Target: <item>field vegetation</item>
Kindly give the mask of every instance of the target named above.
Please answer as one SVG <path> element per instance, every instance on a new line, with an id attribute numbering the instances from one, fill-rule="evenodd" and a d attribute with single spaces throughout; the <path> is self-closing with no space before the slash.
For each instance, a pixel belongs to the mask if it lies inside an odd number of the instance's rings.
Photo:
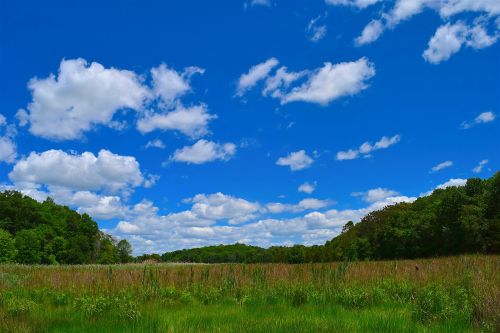
<path id="1" fill-rule="evenodd" d="M 0 332 L 224 332 L 497 332 L 500 328 L 500 256 L 461 256 L 440 259 L 302 264 L 235 264 L 193 265 L 189 264 L 46 266 L 0 265 Z"/>

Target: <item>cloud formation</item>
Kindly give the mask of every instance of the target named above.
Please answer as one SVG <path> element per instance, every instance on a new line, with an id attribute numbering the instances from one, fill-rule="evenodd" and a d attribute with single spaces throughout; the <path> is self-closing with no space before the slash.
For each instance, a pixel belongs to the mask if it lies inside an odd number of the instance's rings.
<path id="1" fill-rule="evenodd" d="M 235 144 L 231 143 L 220 144 L 202 139 L 191 146 L 187 146 L 176 150 L 170 159 L 177 162 L 184 162 L 190 164 L 201 164 L 217 160 L 226 161 L 232 158 L 236 152 L 237 149 Z"/>
<path id="2" fill-rule="evenodd" d="M 299 151 L 293 152 L 286 156 L 282 157 L 277 160 L 276 164 L 280 166 L 286 166 L 290 167 L 291 171 L 296 171 L 308 168 L 311 166 L 314 161 L 311 157 L 306 154 L 305 150 L 301 150 Z"/>
<path id="3" fill-rule="evenodd" d="M 447 160 L 432 167 L 430 172 L 432 173 L 437 172 L 446 168 L 453 166 L 453 161 Z"/>
<path id="4" fill-rule="evenodd" d="M 461 125 L 462 129 L 468 129 L 479 124 L 488 123 L 493 121 L 496 119 L 496 115 L 492 112 L 488 111 L 489 112 L 484 112 L 480 114 L 475 118 L 471 121 L 464 121 Z"/>
<path id="5" fill-rule="evenodd" d="M 262 91 L 263 95 L 279 99 L 281 104 L 285 104 L 299 101 L 323 105 L 327 105 L 333 101 L 342 97 L 355 95 L 365 89 L 369 86 L 368 82 L 375 74 L 375 66 L 366 58 L 361 58 L 355 61 L 333 64 L 329 62 L 325 62 L 323 66 L 312 70 L 305 70 L 297 72 L 289 72 L 286 67 L 281 67 L 271 76 L 271 71 L 278 63 L 277 59 L 273 58 L 266 62 L 252 67 L 249 72 L 240 78 L 240 82 L 245 78 L 244 90 L 239 84 L 237 95 L 241 96 L 248 90 L 253 87 L 260 81 L 265 79 L 266 84 Z M 299 80 L 302 81 L 302 83 L 291 86 Z M 268 63 L 273 59 L 272 66 Z M 305 76 L 306 80 L 300 80 Z"/>
<path id="6" fill-rule="evenodd" d="M 345 160 L 350 160 L 355 159 L 361 157 L 366 157 L 371 156 L 370 154 L 374 151 L 388 148 L 393 145 L 399 142 L 401 138 L 400 135 L 395 135 L 391 137 L 384 136 L 378 141 L 373 144 L 367 141 L 360 145 L 360 147 L 356 149 L 350 149 L 346 151 L 341 151 L 337 152 L 336 156 L 336 160 L 342 161 Z"/>

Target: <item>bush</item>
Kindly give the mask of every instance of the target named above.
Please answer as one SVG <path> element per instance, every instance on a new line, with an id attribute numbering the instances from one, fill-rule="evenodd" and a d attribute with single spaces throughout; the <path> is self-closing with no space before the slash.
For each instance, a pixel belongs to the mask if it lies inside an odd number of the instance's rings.
<path id="1" fill-rule="evenodd" d="M 107 312 L 112 308 L 113 304 L 112 300 L 110 298 L 103 296 L 84 296 L 76 299 L 75 306 L 80 313 L 89 318 L 96 317 L 100 316 Z"/>
<path id="2" fill-rule="evenodd" d="M 426 322 L 447 319 L 453 313 L 452 302 L 447 292 L 441 286 L 429 286 L 424 288 L 417 293 L 416 298 L 414 314 L 419 321 Z"/>
<path id="3" fill-rule="evenodd" d="M 307 294 L 304 290 L 300 289 L 297 289 L 293 291 L 292 296 L 292 306 L 296 307 L 301 305 L 306 304 L 308 299 Z"/>
<path id="4" fill-rule="evenodd" d="M 31 312 L 37 305 L 35 302 L 29 299 L 23 298 L 11 297 L 5 300 L 5 308 L 7 313 L 13 316 L 16 316 L 25 315 Z"/>

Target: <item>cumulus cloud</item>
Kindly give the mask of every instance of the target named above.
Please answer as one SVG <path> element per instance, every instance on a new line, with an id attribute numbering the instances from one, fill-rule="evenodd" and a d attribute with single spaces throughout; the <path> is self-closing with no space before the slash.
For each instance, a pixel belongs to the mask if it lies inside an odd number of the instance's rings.
<path id="1" fill-rule="evenodd" d="M 280 99 L 283 104 L 296 101 L 302 101 L 326 105 L 334 100 L 344 96 L 351 96 L 368 87 L 367 81 L 375 75 L 375 70 L 374 65 L 365 58 L 362 58 L 356 61 L 334 64 L 326 62 L 323 67 L 315 70 L 310 76 L 307 82 L 293 89 Z"/>
<path id="2" fill-rule="evenodd" d="M 160 97 L 162 101 L 167 107 L 173 104 L 178 98 L 191 90 L 189 79 L 195 74 L 204 74 L 204 69 L 197 67 L 189 67 L 185 69 L 183 73 L 178 73 L 176 70 L 168 68 L 165 64 L 161 64 L 161 65 L 151 70 L 151 72 L 153 83 L 153 91 L 156 96 Z"/>
<path id="3" fill-rule="evenodd" d="M 453 24 L 448 23 L 439 27 L 436 31 L 434 35 L 430 40 L 428 44 L 428 48 L 422 54 L 425 60 L 433 64 L 439 64 L 440 62 L 448 60 L 453 54 L 458 52 L 463 45 L 476 49 L 480 49 L 490 46 L 496 42 L 498 36 L 489 36 L 484 27 L 480 25 L 476 25 L 472 27 L 467 25 L 463 21 L 459 21 Z"/>
<path id="4" fill-rule="evenodd" d="M 446 23 L 438 28 L 434 36 L 430 39 L 428 49 L 423 52 L 424 59 L 430 63 L 437 64 L 448 59 L 464 45 L 476 49 L 486 48 L 498 41 L 499 31 L 498 23 L 493 29 L 493 35 L 488 33 L 488 25 L 496 25 L 500 12 L 500 6 L 498 1 L 494 0 L 397 0 L 389 3 L 394 5 L 384 12 L 379 17 L 372 20 L 366 25 L 360 36 L 355 39 L 355 44 L 359 46 L 376 41 L 385 30 L 393 29 L 400 23 L 411 18 L 427 9 L 437 12 Z M 451 17 L 466 12 L 476 14 L 473 26 L 468 25 L 461 21 L 453 23 L 448 22 Z M 357 1 L 341 0 L 325 0 L 329 3 L 337 5 L 351 5 L 356 6 Z M 359 9 L 367 6 L 357 5 Z M 370 5 L 372 1 L 367 1 Z"/>
<path id="5" fill-rule="evenodd" d="M 355 159 L 362 156 L 367 157 L 372 152 L 376 150 L 385 149 L 399 142 L 401 138 L 400 135 L 395 135 L 391 137 L 384 136 L 378 141 L 373 144 L 370 142 L 365 142 L 357 149 L 350 149 L 346 151 L 341 151 L 337 152 L 336 156 L 336 160 L 342 161 L 343 160 L 350 160 Z"/>
<path id="6" fill-rule="evenodd" d="M 248 74 L 241 75 L 243 77 L 250 77 L 248 84 L 244 85 L 245 89 L 238 89 L 239 95 L 241 95 L 247 90 L 256 85 L 258 81 L 266 79 L 266 83 L 262 93 L 266 96 L 270 96 L 279 99 L 282 104 L 299 101 L 326 105 L 335 100 L 342 97 L 355 95 L 368 87 L 368 82 L 375 74 L 375 66 L 365 58 L 361 58 L 356 61 L 333 64 L 329 62 L 325 62 L 323 66 L 314 70 L 307 70 L 296 72 L 289 72 L 286 67 L 282 67 L 277 70 L 274 75 L 271 75 L 272 68 L 278 64 L 277 59 L 272 67 L 268 66 L 263 70 L 259 67 L 255 69 L 258 66 L 262 66 L 268 62 L 252 67 Z M 293 86 L 291 84 L 306 76 L 306 81 Z M 250 75 L 256 72 L 260 75 Z"/>
<path id="7" fill-rule="evenodd" d="M 105 190 L 111 192 L 127 191 L 144 183 L 144 178 L 140 170 L 139 164 L 134 157 L 117 155 L 107 150 L 100 150 L 97 156 L 90 152 L 85 152 L 81 154 L 67 153 L 61 150 L 49 150 L 41 153 L 32 152 L 26 157 L 18 161 L 9 174 L 10 180 L 17 184 L 32 185 L 35 189 L 41 184 L 60 187 L 78 191 L 87 190 L 92 191 Z"/>
<path id="8" fill-rule="evenodd" d="M 481 160 L 477 166 L 473 168 L 473 170 L 472 171 L 477 174 L 477 173 L 481 173 L 484 167 L 488 162 L 488 160 L 486 159 L 482 160 Z"/>
<path id="9" fill-rule="evenodd" d="M 209 133 L 208 128 L 208 122 L 218 117 L 209 113 L 205 104 L 196 105 L 196 106 L 186 107 L 180 105 L 174 110 L 172 111 L 161 113 L 146 112 L 142 118 L 138 120 L 137 125 L 138 130 L 143 133 L 148 133 L 158 129 L 161 130 L 175 130 L 193 138 L 197 138 L 205 135 Z"/>
<path id="10" fill-rule="evenodd" d="M 372 203 L 384 200 L 390 197 L 400 196 L 399 195 L 399 193 L 393 190 L 388 189 L 378 187 L 380 188 L 371 189 L 365 192 L 353 192 L 352 195 L 354 196 L 358 196 L 362 197 L 364 201 L 371 203 Z"/>
<path id="11" fill-rule="evenodd" d="M 279 158 L 276 163 L 277 165 L 284 166 L 289 166 L 292 171 L 296 171 L 308 168 L 311 166 L 314 161 L 311 157 L 306 154 L 305 150 L 301 150 L 299 151 L 290 153 L 288 156 Z"/>
<path id="12" fill-rule="evenodd" d="M 366 207 L 358 209 L 340 210 L 332 209 L 320 211 L 335 203 L 330 200 L 323 200 L 311 198 L 305 199 L 296 204 L 280 203 L 269 203 L 264 205 L 244 199 L 221 193 L 199 194 L 183 202 L 192 206 L 187 210 L 160 216 L 158 208 L 147 200 L 128 208 L 124 217 L 111 232 L 119 237 L 125 237 L 130 240 L 137 254 L 145 252 L 163 252 L 169 250 L 218 244 L 229 244 L 237 242 L 265 246 L 291 244 L 290 239 L 295 238 L 300 243 L 311 245 L 323 243 L 340 233 L 342 226 L 349 221 L 357 222 L 371 211 L 401 202 L 412 202 L 417 198 L 398 195 L 388 197 L 380 196 L 381 200 L 372 202 Z M 299 214 L 294 217 L 269 218 L 268 214 L 282 214 Z"/>
<path id="13" fill-rule="evenodd" d="M 128 127 L 125 122 L 116 119 L 117 113 L 122 110 L 132 109 L 139 113 L 137 127 L 143 134 L 157 129 L 178 131 L 192 137 L 199 137 L 208 133 L 208 122 L 217 117 L 208 113 L 206 105 L 201 104 L 185 107 L 179 98 L 191 91 L 190 79 L 195 74 L 204 74 L 204 69 L 196 67 L 187 67 L 181 73 L 162 64 L 151 69 L 151 87 L 145 83 L 145 78 L 132 71 L 105 67 L 97 62 L 88 63 L 83 59 L 78 59 L 62 60 L 57 75 L 52 74 L 45 78 L 33 78 L 27 83 L 33 97 L 26 109 L 19 109 L 15 115 L 21 127 L 29 124 L 29 131 L 34 135 L 54 140 L 69 140 L 82 138 L 84 133 L 89 131 L 100 125 L 120 130 Z"/>
<path id="14" fill-rule="evenodd" d="M 451 178 L 453 179 L 450 179 L 444 183 L 438 185 L 433 189 L 429 191 L 420 194 L 421 197 L 426 196 L 432 194 L 434 190 L 443 189 L 445 189 L 449 187 L 458 187 L 465 186 L 467 182 L 467 179 L 455 178 Z"/>
<path id="15" fill-rule="evenodd" d="M 437 172 L 446 168 L 453 166 L 453 161 L 447 160 L 432 167 L 430 172 L 432 173 Z"/>
<path id="16" fill-rule="evenodd" d="M 362 32 L 360 36 L 355 39 L 355 44 L 359 46 L 370 43 L 378 39 L 383 32 L 384 31 L 384 27 L 383 23 L 379 20 L 373 20 L 367 25 L 366 25 Z"/>
<path id="17" fill-rule="evenodd" d="M 292 213 L 301 212 L 307 210 L 315 210 L 324 208 L 335 204 L 335 201 L 331 200 L 324 200 L 313 198 L 307 198 L 300 201 L 296 204 L 289 204 L 285 203 L 273 202 L 266 204 L 266 208 L 269 213 L 276 214 L 287 212 L 294 212 Z"/>
<path id="18" fill-rule="evenodd" d="M 461 125 L 462 129 L 468 129 L 474 126 L 479 124 L 491 122 L 495 120 L 496 119 L 496 115 L 492 112 L 488 111 L 489 112 L 484 112 L 480 114 L 474 119 L 471 121 L 464 121 Z"/>
<path id="19" fill-rule="evenodd" d="M 12 163 L 16 160 L 17 156 L 17 146 L 14 140 L 16 133 L 15 127 L 13 125 L 9 125 L 5 117 L 1 113 L 0 116 L 0 162 Z"/>
<path id="20" fill-rule="evenodd" d="M 235 224 L 244 222 L 248 219 L 253 217 L 253 214 L 259 210 L 260 204 L 220 193 L 210 194 L 212 195 L 199 194 L 188 200 L 188 202 L 192 202 L 193 204 L 191 211 L 201 218 L 209 219 L 213 220 L 228 219 L 231 224 Z"/>
<path id="21" fill-rule="evenodd" d="M 121 109 L 127 109 L 141 110 L 145 101 L 149 95 L 149 90 L 143 85 L 139 76 L 131 71 L 107 68 L 96 62 L 88 63 L 83 59 L 61 60 L 58 75 L 51 74 L 48 78 L 32 78 L 27 85 L 32 95 L 32 102 L 27 106 L 30 126 L 29 131 L 34 135 L 56 140 L 77 139 L 81 137 L 84 132 L 88 131 L 95 125 L 109 126 L 113 119 L 114 114 Z M 26 115 L 21 111 L 18 115 L 22 121 L 26 121 Z"/>
<path id="22" fill-rule="evenodd" d="M 236 145 L 232 143 L 221 144 L 201 139 L 191 146 L 187 146 L 177 150 L 173 154 L 170 159 L 177 162 L 184 162 L 190 164 L 201 164 L 218 160 L 226 161 L 232 158 L 236 152 Z"/>
<path id="23" fill-rule="evenodd" d="M 313 183 L 305 182 L 298 187 L 298 191 L 303 193 L 310 194 L 314 192 L 316 188 L 316 182 Z"/>
<path id="24" fill-rule="evenodd" d="M 241 75 L 238 81 L 237 88 L 237 96 L 244 96 L 245 92 L 253 87 L 260 81 L 266 78 L 274 67 L 278 65 L 279 61 L 275 58 L 271 58 L 263 62 L 252 67 L 251 67 L 247 73 Z"/>

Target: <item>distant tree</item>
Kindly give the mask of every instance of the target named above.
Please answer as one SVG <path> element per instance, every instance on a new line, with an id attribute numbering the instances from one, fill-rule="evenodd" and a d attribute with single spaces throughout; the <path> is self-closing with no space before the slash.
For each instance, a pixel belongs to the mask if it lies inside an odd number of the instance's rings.
<path id="1" fill-rule="evenodd" d="M 9 263 L 14 261 L 17 255 L 17 250 L 15 246 L 15 242 L 14 239 L 10 233 L 2 229 L 0 229 L 0 263 Z"/>
<path id="2" fill-rule="evenodd" d="M 127 263 L 132 261 L 133 260 L 132 255 L 132 246 L 127 240 L 123 239 L 118 242 L 117 246 L 118 258 L 121 263 Z"/>
<path id="3" fill-rule="evenodd" d="M 342 233 L 348 232 L 354 225 L 355 224 L 351 221 L 349 221 L 343 226 L 342 231 Z"/>
<path id="4" fill-rule="evenodd" d="M 40 238 L 33 229 L 28 229 L 26 230 L 22 230 L 17 233 L 15 237 L 15 245 L 17 250 L 17 254 L 16 261 L 20 263 L 27 264 L 37 264 L 41 263 L 42 255 Z"/>

